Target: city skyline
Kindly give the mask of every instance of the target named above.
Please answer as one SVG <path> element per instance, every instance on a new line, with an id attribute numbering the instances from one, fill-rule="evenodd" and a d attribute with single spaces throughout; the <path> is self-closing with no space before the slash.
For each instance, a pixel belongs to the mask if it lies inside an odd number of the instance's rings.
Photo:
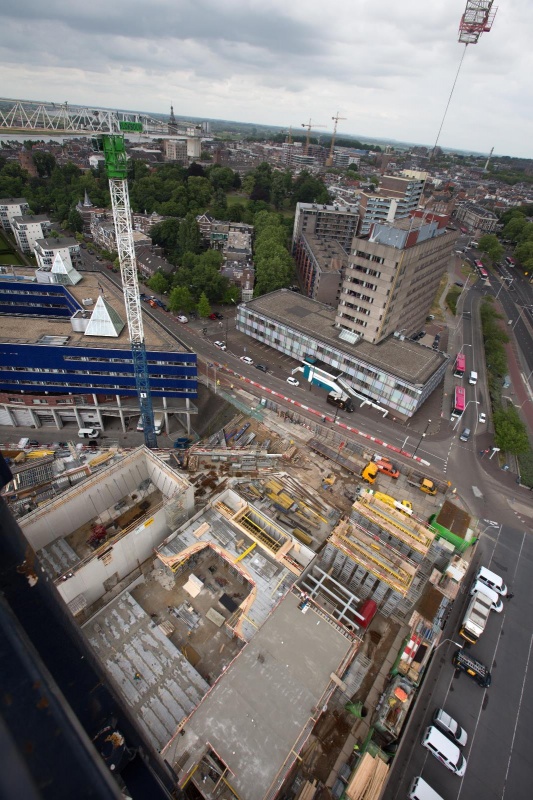
<path id="1" fill-rule="evenodd" d="M 339 122 L 338 135 L 348 134 L 432 145 L 435 141 L 465 46 L 457 42 L 457 32 L 465 0 L 436 0 L 429 7 L 420 0 L 406 0 L 402 5 L 384 0 L 377 15 L 371 4 L 339 2 L 329 17 L 317 0 L 285 8 L 280 0 L 263 3 L 234 0 L 221 6 L 213 0 L 181 0 L 177 5 L 159 0 L 147 11 L 143 3 L 120 0 L 111 7 L 97 0 L 90 5 L 53 0 L 44 5 L 29 0 L 22 6 L 4 8 L 0 13 L 4 32 L 0 60 L 6 96 L 165 113 L 173 103 L 175 114 L 279 126 L 303 132 L 301 125 L 311 117 L 319 132 L 332 133 L 335 112 L 347 119 Z M 529 142 L 532 137 L 530 59 L 526 36 L 533 23 L 533 7 L 519 0 L 512 7 L 500 7 L 492 29 L 467 49 L 439 142 L 442 147 L 470 151 L 529 157 Z"/>

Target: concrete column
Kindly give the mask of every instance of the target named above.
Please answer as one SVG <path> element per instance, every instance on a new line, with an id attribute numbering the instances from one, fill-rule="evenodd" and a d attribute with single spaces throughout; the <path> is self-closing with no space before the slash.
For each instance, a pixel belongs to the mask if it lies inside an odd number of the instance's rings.
<path id="1" fill-rule="evenodd" d="M 78 423 L 78 428 L 83 428 L 84 424 L 82 420 L 78 409 L 77 406 L 74 406 L 74 411 L 76 419 L 77 425 Z"/>
<path id="2" fill-rule="evenodd" d="M 41 422 L 38 416 L 34 411 L 32 408 L 30 408 L 31 418 L 32 416 L 33 424 L 37 430 L 38 429 L 42 427 Z"/>
<path id="3" fill-rule="evenodd" d="M 100 428 L 103 430 L 104 426 L 103 425 L 103 421 L 102 416 L 96 395 L 93 392 L 93 400 L 96 412 L 97 412 L 98 420 Z"/>
<path id="4" fill-rule="evenodd" d="M 127 431 L 124 413 L 122 408 L 120 395 L 116 395 L 116 400 L 120 418 L 122 428 L 122 432 L 125 434 Z"/>
<path id="5" fill-rule="evenodd" d="M 58 430 L 61 430 L 63 427 L 63 423 L 60 415 L 56 409 L 51 407 L 50 410 L 54 419 L 54 421 Z"/>
<path id="6" fill-rule="evenodd" d="M 187 433 L 189 436 L 191 432 L 190 415 L 190 402 L 189 398 L 186 398 L 186 405 L 187 413 L 186 411 L 187 429 Z"/>
<path id="7" fill-rule="evenodd" d="M 164 411 L 164 428 L 167 435 L 169 434 L 169 415 L 167 411 L 168 405 L 166 396 L 162 396 L 162 403 Z"/>
<path id="8" fill-rule="evenodd" d="M 8 414 L 10 419 L 10 423 L 12 427 L 17 427 L 12 410 L 9 406 L 4 404 L 3 408 Z"/>

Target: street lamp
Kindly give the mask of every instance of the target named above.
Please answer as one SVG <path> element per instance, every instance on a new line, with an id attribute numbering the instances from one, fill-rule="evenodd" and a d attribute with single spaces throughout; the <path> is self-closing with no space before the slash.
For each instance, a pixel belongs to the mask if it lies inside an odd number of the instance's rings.
<path id="1" fill-rule="evenodd" d="M 461 643 L 456 642 L 456 641 L 449 638 L 447 638 L 443 640 L 433 649 L 433 652 L 436 652 L 443 644 L 451 642 L 457 646 L 461 649 L 463 649 L 463 644 Z"/>
<path id="2" fill-rule="evenodd" d="M 463 417 L 469 404 L 473 403 L 476 404 L 480 404 L 480 402 L 476 400 L 470 400 L 466 403 L 465 408 L 461 414 L 458 418 L 452 430 L 453 431 L 457 430 L 456 429 Z"/>
<path id="3" fill-rule="evenodd" d="M 519 309 L 519 313 L 518 317 L 515 322 L 512 326 L 511 331 L 513 331 L 520 320 L 522 313 L 522 311 L 530 307 L 528 306 L 515 306 Z"/>
<path id="4" fill-rule="evenodd" d="M 421 444 L 427 433 L 427 431 L 431 423 L 431 419 L 429 419 L 427 423 L 426 427 L 420 438 L 412 455 L 412 458 L 414 458 Z"/>

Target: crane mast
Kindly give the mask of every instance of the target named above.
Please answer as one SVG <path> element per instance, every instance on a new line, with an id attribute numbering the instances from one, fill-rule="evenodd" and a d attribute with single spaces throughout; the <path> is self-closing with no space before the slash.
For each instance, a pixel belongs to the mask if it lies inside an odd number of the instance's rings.
<path id="1" fill-rule="evenodd" d="M 334 148 L 337 130 L 337 125 L 339 120 L 343 120 L 347 119 L 339 116 L 339 111 L 336 116 L 331 118 L 334 122 L 334 126 L 333 133 L 331 141 L 330 149 L 328 157 L 326 161 L 326 167 L 333 167 L 333 162 Z"/>
<path id="2" fill-rule="evenodd" d="M 157 447 L 146 351 L 134 245 L 127 179 L 127 157 L 123 134 L 105 134 L 96 139 L 96 148 L 103 151 L 110 190 L 119 261 L 136 384 L 146 446 L 150 448 Z M 139 123 L 121 123 L 121 129 L 141 130 L 143 126 Z"/>

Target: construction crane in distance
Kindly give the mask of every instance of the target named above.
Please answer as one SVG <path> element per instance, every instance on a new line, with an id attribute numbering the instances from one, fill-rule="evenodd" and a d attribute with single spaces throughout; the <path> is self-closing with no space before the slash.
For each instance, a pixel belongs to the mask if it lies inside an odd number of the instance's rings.
<path id="1" fill-rule="evenodd" d="M 306 140 L 304 155 L 307 155 L 309 147 L 311 130 L 313 128 L 324 128 L 328 127 L 324 125 L 319 125 L 313 124 L 311 118 L 310 118 L 308 123 L 301 123 L 301 126 L 307 129 L 307 133 Z"/>
<path id="2" fill-rule="evenodd" d="M 346 120 L 346 118 L 340 117 L 338 111 L 335 117 L 331 117 L 334 122 L 334 127 L 333 132 L 329 154 L 326 160 L 326 167 L 333 167 L 333 159 L 334 147 L 337 129 L 337 125 L 339 120 Z"/>

